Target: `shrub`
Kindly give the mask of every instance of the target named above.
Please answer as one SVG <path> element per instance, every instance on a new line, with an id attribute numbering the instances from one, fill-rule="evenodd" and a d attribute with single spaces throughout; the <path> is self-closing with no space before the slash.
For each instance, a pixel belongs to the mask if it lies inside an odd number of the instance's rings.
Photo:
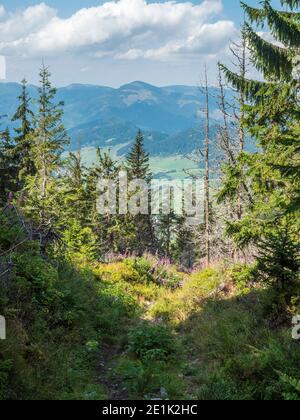
<path id="1" fill-rule="evenodd" d="M 298 400 L 299 402 L 300 396 L 300 379 L 297 379 L 290 376 L 286 374 L 280 373 L 279 374 L 279 380 L 280 384 L 282 387 L 282 393 L 284 400 Z"/>
<path id="2" fill-rule="evenodd" d="M 64 230 L 63 236 L 63 240 L 66 246 L 66 256 L 73 260 L 79 263 L 83 263 L 87 261 L 91 261 L 95 260 L 96 256 L 95 250 L 96 248 L 96 239 L 92 229 L 87 227 L 83 228 L 81 227 L 79 222 L 77 221 L 70 220 L 68 228 Z"/>
<path id="3" fill-rule="evenodd" d="M 138 283 L 141 281 L 141 277 L 137 271 L 133 267 L 128 264 L 124 262 L 115 262 L 117 263 L 105 264 L 100 264 L 96 266 L 95 270 L 95 274 L 101 279 L 115 283 L 127 282 L 132 283 Z"/>
<path id="4" fill-rule="evenodd" d="M 179 377 L 177 372 L 173 370 L 163 361 L 148 361 L 134 360 L 124 357 L 120 361 L 118 367 L 118 372 L 122 379 L 127 391 L 132 399 L 137 398 L 144 398 L 148 400 L 155 399 L 176 399 L 183 398 L 184 394 L 184 387 L 183 380 Z"/>
<path id="5" fill-rule="evenodd" d="M 274 299 L 274 304 L 280 312 L 284 312 L 289 304 L 290 305 L 292 297 L 299 291 L 300 277 L 300 251 L 299 234 L 297 228 L 289 218 L 285 218 L 268 232 L 265 238 L 261 239 L 256 245 L 258 248 L 258 253 L 257 262 L 254 270 L 257 280 L 273 286 L 275 292 Z"/>
<path id="6" fill-rule="evenodd" d="M 131 258 L 124 260 L 124 262 L 127 266 L 132 268 L 134 271 L 138 273 L 139 277 L 139 282 L 144 283 L 150 283 L 154 281 L 154 276 L 153 278 L 154 270 L 154 269 L 150 262 L 145 258 L 141 257 L 143 258 Z"/>
<path id="7" fill-rule="evenodd" d="M 251 283 L 252 285 L 254 279 L 253 274 L 253 266 L 251 266 L 243 264 L 237 264 L 232 267 L 232 268 L 227 270 L 226 273 L 226 277 L 227 277 L 229 281 L 233 282 L 235 286 L 236 286 L 238 291 L 240 291 L 244 293 L 248 293 L 250 291 Z"/>
<path id="8" fill-rule="evenodd" d="M 124 263 L 135 270 L 139 275 L 139 281 L 148 284 L 153 283 L 159 286 L 163 286 L 171 289 L 175 289 L 182 285 L 184 277 L 181 273 L 179 273 L 169 264 L 152 256 L 148 255 L 140 258 L 130 258 L 124 261 Z"/>
<path id="9" fill-rule="evenodd" d="M 18 293 L 22 294 L 27 300 L 31 300 L 33 304 L 48 306 L 52 304 L 59 295 L 56 288 L 58 281 L 58 275 L 57 271 L 53 266 L 38 255 L 35 255 L 31 252 L 15 255 L 14 262 L 15 267 L 14 270 L 16 287 L 18 288 Z"/>
<path id="10" fill-rule="evenodd" d="M 154 325 L 143 323 L 142 324 L 130 331 L 128 335 L 129 345 L 128 350 L 143 360 L 155 360 L 162 361 L 167 360 L 175 356 L 177 352 L 177 350 L 174 338 L 171 332 L 166 327 L 159 325 Z"/>
<path id="11" fill-rule="evenodd" d="M 0 359 L 0 400 L 4 400 L 8 398 L 9 396 L 8 390 L 9 388 L 9 375 L 12 368 L 13 363 L 12 360 L 5 360 L 1 361 Z"/>

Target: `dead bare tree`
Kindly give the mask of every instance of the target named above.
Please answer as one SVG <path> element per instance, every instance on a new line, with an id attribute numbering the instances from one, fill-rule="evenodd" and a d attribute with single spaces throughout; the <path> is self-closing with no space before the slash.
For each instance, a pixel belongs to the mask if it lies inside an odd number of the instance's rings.
<path id="1" fill-rule="evenodd" d="M 233 56 L 235 60 L 235 65 L 237 68 L 239 76 L 243 79 L 246 78 L 247 70 L 247 45 L 245 36 L 242 31 L 242 38 L 240 43 L 233 43 L 230 49 Z M 235 118 L 238 125 L 239 147 L 239 152 L 242 153 L 245 149 L 245 131 L 243 125 L 245 114 L 244 112 L 246 101 L 245 95 L 241 89 L 239 92 L 238 104 L 239 104 L 237 112 L 235 112 Z M 238 199 L 238 203 L 237 216 L 239 220 L 242 218 L 243 209 L 242 200 L 242 195 L 243 193 L 240 189 Z"/>
<path id="2" fill-rule="evenodd" d="M 211 259 L 210 238 L 210 118 L 209 97 L 208 78 L 207 73 L 207 69 L 205 66 L 205 84 L 204 88 L 205 92 L 205 183 L 204 187 L 205 191 L 205 225 L 206 259 L 206 267 L 210 266 Z"/>
<path id="3" fill-rule="evenodd" d="M 219 146 L 224 154 L 223 157 L 224 161 L 233 167 L 237 167 L 237 173 L 242 170 L 239 166 L 239 157 L 246 149 L 247 137 L 244 128 L 246 98 L 244 93 L 234 89 L 230 85 L 230 88 L 233 92 L 233 97 L 228 101 L 228 94 L 229 90 L 225 84 L 222 73 L 222 65 L 219 65 L 219 107 L 222 117 L 222 124 L 219 131 Z M 248 68 L 250 64 L 248 59 L 246 39 L 242 31 L 240 42 L 233 42 L 230 48 L 233 57 L 232 64 L 236 69 L 236 73 L 242 78 L 247 77 Z M 243 216 L 243 210 L 246 202 L 253 203 L 251 192 L 241 173 L 240 180 L 240 185 L 237 196 L 236 203 L 227 206 L 227 215 L 230 220 L 241 220 Z M 234 260 L 244 259 L 243 255 L 241 256 L 239 251 L 234 247 L 232 254 Z M 226 212 L 226 203 L 223 204 Z"/>

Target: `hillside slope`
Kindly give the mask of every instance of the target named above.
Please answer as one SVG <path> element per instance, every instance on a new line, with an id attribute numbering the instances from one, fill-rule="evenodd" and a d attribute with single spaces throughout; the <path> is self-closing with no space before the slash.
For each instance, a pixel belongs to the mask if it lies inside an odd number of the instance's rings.
<path id="1" fill-rule="evenodd" d="M 274 327 L 263 314 L 270 301 L 270 290 L 252 286 L 247 267 L 239 266 L 232 269 L 219 268 L 187 274 L 179 272 L 174 266 L 150 256 L 139 258 L 117 258 L 108 264 L 81 260 L 51 260 L 40 249 L 38 243 L 27 240 L 25 234 L 2 215 L 0 243 L 1 255 L 0 264 L 2 272 L 7 262 L 4 256 L 9 250 L 11 259 L 6 269 L 5 283 L 1 277 L 0 300 L 0 313 L 7 318 L 7 340 L 0 341 L 0 399 L 62 399 L 98 400 L 103 399 L 214 399 L 218 400 L 237 399 L 299 399 L 300 354 L 298 342 L 292 340 L 290 327 L 287 323 Z"/>
<path id="2" fill-rule="evenodd" d="M 141 82 L 134 82 L 115 89 L 107 87 L 75 84 L 57 89 L 57 100 L 65 103 L 64 122 L 71 138 L 71 149 L 77 148 L 79 140 L 82 147 L 117 145 L 126 145 L 128 141 L 132 141 L 138 129 L 142 129 L 148 140 L 146 146 L 149 152 L 155 156 L 161 155 L 166 156 L 191 152 L 197 148 L 203 137 L 203 116 L 200 111 L 204 108 L 204 99 L 198 87 L 184 86 L 157 87 Z M 0 83 L 0 104 L 1 126 L 14 128 L 10 120 L 17 106 L 17 97 L 20 92 L 20 86 L 15 83 Z M 210 88 L 211 97 L 210 104 L 212 115 L 212 120 L 218 120 L 218 110 L 216 89 Z M 37 88 L 29 85 L 29 94 L 34 100 L 37 95 Z"/>

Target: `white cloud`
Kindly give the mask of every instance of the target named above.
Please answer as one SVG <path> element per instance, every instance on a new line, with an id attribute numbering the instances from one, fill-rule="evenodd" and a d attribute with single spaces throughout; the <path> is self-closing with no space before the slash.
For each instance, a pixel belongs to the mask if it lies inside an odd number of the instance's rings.
<path id="1" fill-rule="evenodd" d="M 0 5 L 0 18 L 2 18 L 5 14 L 6 13 L 5 9 L 3 5 Z"/>
<path id="2" fill-rule="evenodd" d="M 51 20 L 55 18 L 56 11 L 43 3 L 38 5 L 29 7 L 23 11 L 12 14 L 7 14 L 7 19 L 0 21 L 0 44 L 1 48 L 10 48 L 17 44 L 21 45 L 26 41 L 26 37 L 31 36 L 44 28 Z"/>
<path id="3" fill-rule="evenodd" d="M 130 59 L 144 58 L 153 59 L 165 59 L 175 55 L 179 56 L 186 55 L 184 56 L 207 55 L 213 55 L 224 49 L 231 37 L 236 36 L 236 30 L 232 21 L 220 21 L 212 24 L 205 24 L 195 33 L 182 40 L 172 40 L 160 48 L 144 50 L 142 49 L 130 49 L 125 53 L 118 56 L 119 58 Z"/>
<path id="4" fill-rule="evenodd" d="M 197 5 L 190 3 L 182 3 L 173 1 L 162 3 L 148 3 L 144 0 L 121 0 L 110 1 L 99 6 L 81 9 L 69 18 L 63 19 L 58 16 L 56 11 L 43 3 L 28 8 L 22 12 L 11 15 L 5 20 L 0 23 L 0 53 L 12 55 L 16 54 L 32 56 L 50 55 L 54 56 L 69 53 L 87 54 L 96 57 L 110 57 L 122 59 L 134 59 L 141 58 L 155 60 L 164 60 L 171 57 L 186 56 L 197 56 L 201 54 L 215 54 L 224 48 L 231 37 L 235 36 L 236 30 L 233 22 L 220 19 L 223 8 L 221 0 L 205 0 Z"/>
<path id="5" fill-rule="evenodd" d="M 6 58 L 4 56 L 0 56 L 0 79 L 6 79 Z"/>

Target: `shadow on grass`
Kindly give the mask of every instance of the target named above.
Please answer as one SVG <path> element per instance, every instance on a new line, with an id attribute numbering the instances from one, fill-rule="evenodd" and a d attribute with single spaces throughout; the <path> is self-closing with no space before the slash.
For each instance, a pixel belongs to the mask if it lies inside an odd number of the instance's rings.
<path id="1" fill-rule="evenodd" d="M 270 304 L 270 290 L 254 290 L 243 295 L 232 297 L 218 296 L 207 300 L 201 304 L 201 308 L 190 315 L 188 319 L 177 327 L 188 364 L 184 373 L 191 397 L 199 399 L 222 400 L 257 400 L 300 399 L 300 350 L 299 343 L 292 339 L 292 332 L 291 323 L 276 328 L 272 328 L 266 317 L 266 309 Z"/>

